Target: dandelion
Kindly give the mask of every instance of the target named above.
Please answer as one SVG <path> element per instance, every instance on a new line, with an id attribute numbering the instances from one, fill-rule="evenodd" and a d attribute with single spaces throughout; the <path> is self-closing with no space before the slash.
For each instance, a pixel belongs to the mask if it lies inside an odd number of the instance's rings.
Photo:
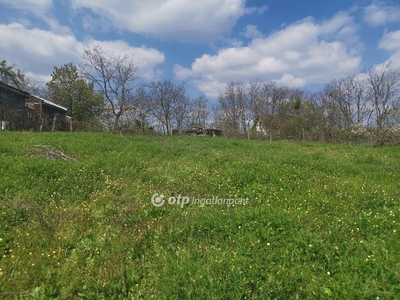
<path id="1" fill-rule="evenodd" d="M 332 274 L 328 271 L 327 274 L 329 276 Z"/>
<path id="2" fill-rule="evenodd" d="M 270 246 L 270 243 L 267 243 L 267 246 Z"/>

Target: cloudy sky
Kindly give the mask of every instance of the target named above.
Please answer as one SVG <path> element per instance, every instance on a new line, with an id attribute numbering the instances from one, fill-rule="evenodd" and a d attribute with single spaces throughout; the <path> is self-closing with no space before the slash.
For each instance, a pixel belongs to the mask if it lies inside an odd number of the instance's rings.
<path id="1" fill-rule="evenodd" d="M 392 66 L 400 68 L 400 0 L 365 0 L 198 0 L 0 0 L 0 60 L 5 59 L 35 78 L 48 81 L 54 66 L 60 66 L 68 62 L 81 63 L 83 49 L 98 44 L 106 50 L 118 52 L 125 51 L 135 55 L 142 80 L 154 80 L 168 78 L 187 80 L 190 93 L 194 96 L 204 93 L 211 98 L 218 96 L 218 91 L 224 89 L 226 82 L 239 80 L 246 82 L 256 78 L 281 84 L 312 89 L 340 75 L 364 70 L 388 60 L 393 60 Z"/>

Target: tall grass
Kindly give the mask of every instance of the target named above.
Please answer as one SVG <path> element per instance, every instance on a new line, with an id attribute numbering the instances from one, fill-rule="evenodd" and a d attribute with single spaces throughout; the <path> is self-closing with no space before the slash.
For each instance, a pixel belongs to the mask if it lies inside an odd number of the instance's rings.
<path id="1" fill-rule="evenodd" d="M 11 299 L 299 299 L 307 298 L 362 299 L 395 299 L 400 297 L 400 171 L 400 152 L 398 147 L 373 147 L 369 145 L 333 145 L 318 143 L 275 142 L 272 148 L 265 142 L 202 137 L 123 137 L 100 133 L 48 133 L 0 132 L 0 298 Z M 54 160 L 28 155 L 35 145 L 50 145 L 78 161 Z M 247 204 L 227 205 L 191 203 L 193 198 L 208 199 L 215 197 L 223 199 L 249 198 Z M 187 205 L 168 204 L 169 197 L 188 196 L 191 200 Z M 165 204 L 161 207 L 152 206 L 151 199 L 155 193 L 164 196 Z"/>

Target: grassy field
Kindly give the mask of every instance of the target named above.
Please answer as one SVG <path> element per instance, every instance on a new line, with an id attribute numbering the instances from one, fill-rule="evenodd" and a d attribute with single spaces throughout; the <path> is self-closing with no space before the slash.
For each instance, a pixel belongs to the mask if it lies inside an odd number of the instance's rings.
<path id="1" fill-rule="evenodd" d="M 275 142 L 272 148 L 265 142 L 203 137 L 124 137 L 99 133 L 52 133 L 0 132 L 0 299 L 308 299 L 400 299 L 400 148 L 365 145 L 338 145 L 315 143 Z M 31 154 L 40 149 L 37 145 L 50 145 L 77 161 L 52 160 Z M 191 200 L 185 205 L 171 204 L 181 196 Z M 166 202 L 158 208 L 152 204 L 152 198 Z M 222 201 L 238 200 L 232 205 L 218 204 L 217 197 Z M 248 199 L 248 204 L 238 203 L 240 199 Z"/>

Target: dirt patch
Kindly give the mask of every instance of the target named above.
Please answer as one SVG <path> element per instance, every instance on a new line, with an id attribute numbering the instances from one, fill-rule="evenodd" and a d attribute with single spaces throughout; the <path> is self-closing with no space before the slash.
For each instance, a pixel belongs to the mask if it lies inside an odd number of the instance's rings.
<path id="1" fill-rule="evenodd" d="M 28 152 L 28 156 L 33 157 L 46 157 L 46 158 L 54 160 L 59 159 L 66 161 L 75 161 L 77 160 L 65 154 L 61 151 L 49 145 L 35 145 L 33 149 Z"/>

